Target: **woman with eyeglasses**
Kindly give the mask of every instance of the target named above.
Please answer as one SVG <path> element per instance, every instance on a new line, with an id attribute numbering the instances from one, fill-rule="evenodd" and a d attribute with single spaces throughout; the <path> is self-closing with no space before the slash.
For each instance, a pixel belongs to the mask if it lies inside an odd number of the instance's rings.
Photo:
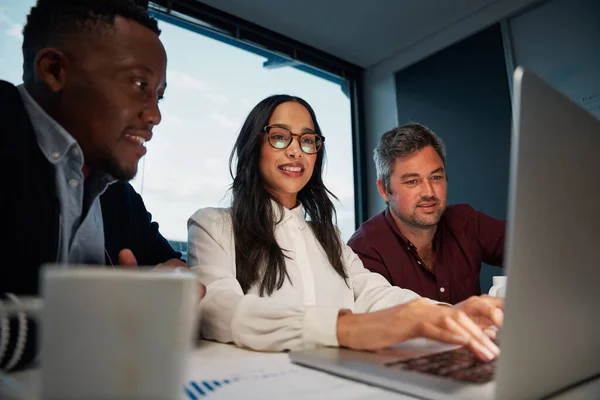
<path id="1" fill-rule="evenodd" d="M 490 339 L 494 331 L 485 329 L 491 325 L 501 326 L 502 320 L 502 300 L 488 297 L 475 297 L 453 307 L 422 298 L 412 291 L 391 286 L 383 277 L 365 269 L 360 260 L 342 241 L 333 222 L 335 212 L 330 193 L 323 183 L 322 172 L 325 156 L 325 141 L 311 106 L 299 97 L 276 95 L 264 99 L 251 111 L 242 127 L 230 157 L 230 171 L 234 180 L 232 187 L 232 207 L 227 209 L 205 208 L 196 212 L 188 221 L 188 245 L 189 263 L 206 287 L 207 293 L 201 304 L 201 329 L 203 337 L 263 351 L 279 351 L 320 346 L 344 346 L 356 349 L 379 349 L 417 337 L 425 337 L 449 343 L 466 345 L 482 359 L 491 361 L 500 351 Z M 237 160 L 233 175 L 233 159 Z"/>

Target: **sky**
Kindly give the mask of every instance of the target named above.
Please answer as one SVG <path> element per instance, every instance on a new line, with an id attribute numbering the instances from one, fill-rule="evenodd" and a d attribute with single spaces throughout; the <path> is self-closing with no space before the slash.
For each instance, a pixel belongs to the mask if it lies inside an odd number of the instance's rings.
<path id="1" fill-rule="evenodd" d="M 168 88 L 160 107 L 163 118 L 161 124 L 154 129 L 153 139 L 147 143 L 148 153 L 140 162 L 138 175 L 131 183 L 142 196 L 148 210 L 159 224 L 161 233 L 169 240 L 187 241 L 187 220 L 196 210 L 206 207 L 227 207 L 231 204 L 227 193 L 232 181 L 229 173 L 228 159 L 236 137 L 247 115 L 260 100 L 272 94 L 288 94 L 302 97 L 314 108 L 318 122 L 326 139 L 327 158 L 324 176 L 325 185 L 340 199 L 335 204 L 343 239 L 347 240 L 355 230 L 351 116 L 350 101 L 343 93 L 339 85 L 290 67 L 267 69 L 262 66 L 265 58 L 159 20 L 162 41 L 168 55 L 167 78 Z M 0 78 L 16 84 L 22 83 L 21 31 L 30 8 L 35 2 L 31 0 L 0 0 Z"/>

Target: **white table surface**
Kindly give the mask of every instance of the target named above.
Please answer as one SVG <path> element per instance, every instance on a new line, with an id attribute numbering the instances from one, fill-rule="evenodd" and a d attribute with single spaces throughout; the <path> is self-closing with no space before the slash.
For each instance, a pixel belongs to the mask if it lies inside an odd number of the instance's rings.
<path id="1" fill-rule="evenodd" d="M 200 356 L 208 360 L 218 358 L 241 357 L 251 357 L 259 355 L 264 356 L 270 354 L 277 355 L 280 353 L 265 353 L 239 348 L 233 345 L 225 344 L 209 341 L 201 340 L 193 351 L 193 356 Z M 600 399 L 600 378 L 598 378 L 576 387 L 566 392 L 552 398 L 552 400 L 583 400 Z M 30 393 L 37 394 L 39 387 L 39 369 L 29 369 L 12 374 L 10 377 L 28 389 Z M 0 399 L 5 400 L 24 400 L 20 397 L 13 397 L 6 387 L 0 383 Z M 397 396 L 406 400 L 406 395 L 399 395 Z M 37 400 L 37 397 L 32 397 L 31 400 Z"/>

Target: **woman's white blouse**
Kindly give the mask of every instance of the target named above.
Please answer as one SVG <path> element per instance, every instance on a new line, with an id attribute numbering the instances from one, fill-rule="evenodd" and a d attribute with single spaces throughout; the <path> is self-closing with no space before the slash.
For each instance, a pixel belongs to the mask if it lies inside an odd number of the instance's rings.
<path id="1" fill-rule="evenodd" d="M 420 297 L 416 292 L 392 286 L 380 275 L 366 270 L 361 261 L 348 246 L 343 245 L 343 259 L 349 278 L 346 283 L 332 268 L 325 253 L 305 219 L 304 212 L 301 205 L 291 210 L 285 209 L 283 219 L 275 226 L 275 238 L 286 255 L 286 266 L 289 277 L 281 288 L 268 297 L 259 297 L 259 284 L 253 285 L 245 296 L 236 278 L 235 250 L 230 209 L 206 208 L 199 210 L 188 219 L 188 262 L 208 291 L 200 304 L 202 337 L 223 342 L 233 342 L 239 346 L 265 351 L 277 351 L 307 348 L 318 346 L 338 346 L 336 326 L 339 310 L 349 309 L 356 313 L 374 311 L 407 302 Z"/>

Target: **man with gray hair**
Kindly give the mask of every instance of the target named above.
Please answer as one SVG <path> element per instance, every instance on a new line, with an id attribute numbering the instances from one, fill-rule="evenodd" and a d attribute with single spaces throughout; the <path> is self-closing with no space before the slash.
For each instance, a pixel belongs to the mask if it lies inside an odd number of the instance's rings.
<path id="1" fill-rule="evenodd" d="M 472 296 L 481 294 L 479 279 L 482 262 L 492 265 L 501 266 L 503 262 L 505 222 L 479 212 L 466 204 L 447 206 L 447 192 L 446 157 L 443 143 L 431 130 L 417 123 L 410 123 L 396 128 L 384 134 L 374 152 L 374 159 L 377 170 L 377 183 L 378 191 L 388 206 L 386 210 L 365 222 L 350 239 L 348 244 L 361 259 L 365 267 L 384 276 L 391 284 L 412 290 L 425 297 L 452 304 L 456 304 Z"/>

